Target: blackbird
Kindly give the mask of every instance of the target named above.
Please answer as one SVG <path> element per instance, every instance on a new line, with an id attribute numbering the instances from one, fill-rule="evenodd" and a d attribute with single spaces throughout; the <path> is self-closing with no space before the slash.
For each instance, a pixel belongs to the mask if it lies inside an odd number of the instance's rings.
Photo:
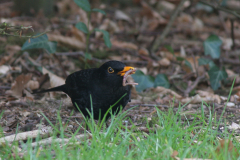
<path id="1" fill-rule="evenodd" d="M 105 114 L 107 113 L 106 120 L 111 116 L 110 112 L 106 113 L 111 106 L 112 114 L 118 114 L 120 107 L 124 108 L 131 99 L 130 94 L 131 94 L 130 85 L 137 85 L 137 83 L 128 83 L 126 80 L 128 75 L 134 74 L 136 70 L 135 67 L 127 66 L 123 63 L 119 61 L 108 61 L 98 68 L 86 69 L 75 72 L 69 75 L 63 85 L 52 88 L 38 92 L 33 93 L 40 93 L 57 91 L 61 91 L 65 93 L 70 97 L 73 104 L 76 109 L 80 109 L 83 115 L 88 119 L 91 113 L 95 120 L 102 120 Z"/>

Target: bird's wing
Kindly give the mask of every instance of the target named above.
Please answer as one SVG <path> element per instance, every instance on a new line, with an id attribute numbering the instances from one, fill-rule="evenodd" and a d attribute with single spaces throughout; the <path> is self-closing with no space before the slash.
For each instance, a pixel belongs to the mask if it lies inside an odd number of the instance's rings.
<path id="1" fill-rule="evenodd" d="M 94 73 L 94 71 L 97 69 L 86 69 L 88 70 L 83 70 L 75 72 L 68 76 L 66 80 L 66 87 L 68 91 L 68 95 L 72 98 L 77 97 L 81 97 L 84 93 L 85 95 L 87 90 L 88 91 L 91 86 L 91 82 L 92 82 L 91 78 Z"/>

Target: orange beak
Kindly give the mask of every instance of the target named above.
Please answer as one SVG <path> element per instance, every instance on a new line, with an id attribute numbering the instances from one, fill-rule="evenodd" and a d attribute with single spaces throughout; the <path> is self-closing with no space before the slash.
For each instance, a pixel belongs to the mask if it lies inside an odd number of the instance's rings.
<path id="1" fill-rule="evenodd" d="M 129 66 L 125 66 L 127 67 L 124 67 L 124 69 L 116 74 L 123 76 L 124 76 L 126 72 L 130 70 L 134 70 L 136 68 Z M 134 74 L 136 72 L 133 72 L 129 74 Z"/>

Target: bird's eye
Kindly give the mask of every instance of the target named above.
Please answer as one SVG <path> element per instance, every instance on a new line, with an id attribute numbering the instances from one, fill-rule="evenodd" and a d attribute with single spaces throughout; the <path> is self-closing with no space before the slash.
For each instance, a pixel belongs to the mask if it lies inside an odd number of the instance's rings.
<path id="1" fill-rule="evenodd" d="M 115 71 L 110 67 L 109 66 L 108 71 L 109 73 L 113 73 Z"/>

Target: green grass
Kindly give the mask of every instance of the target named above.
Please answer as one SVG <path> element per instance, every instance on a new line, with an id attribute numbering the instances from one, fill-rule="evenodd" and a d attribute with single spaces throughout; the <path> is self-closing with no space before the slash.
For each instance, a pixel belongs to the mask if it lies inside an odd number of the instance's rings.
<path id="1" fill-rule="evenodd" d="M 146 117 L 145 125 L 146 129 L 150 132 L 139 131 L 137 126 L 134 125 L 130 120 L 125 118 L 129 110 L 122 113 L 122 112 L 117 116 L 112 115 L 110 124 L 108 128 L 102 123 L 96 123 L 91 119 L 86 122 L 90 130 L 85 132 L 86 137 L 79 139 L 74 138 L 77 136 L 80 129 L 86 126 L 80 123 L 78 130 L 74 133 L 65 132 L 67 127 L 62 125 L 60 114 L 58 112 L 58 118 L 59 124 L 55 126 L 42 114 L 44 117 L 51 125 L 53 129 L 52 137 L 63 139 L 65 138 L 72 139 L 68 142 L 51 143 L 50 145 L 37 145 L 35 148 L 30 145 L 33 142 L 38 142 L 42 139 L 40 136 L 34 139 L 29 139 L 24 142 L 16 142 L 12 144 L 7 143 L 1 146 L 0 147 L 0 157 L 3 159 L 22 159 L 21 156 L 26 160 L 39 159 L 90 159 L 118 160 L 125 159 L 162 159 L 164 160 L 173 159 L 171 156 L 174 151 L 178 152 L 177 158 L 187 158 L 218 159 L 228 160 L 240 158 L 238 154 L 240 154 L 240 146 L 239 141 L 234 136 L 234 132 L 230 133 L 227 131 L 226 120 L 222 118 L 223 114 L 218 117 L 213 113 L 214 107 L 202 102 L 200 114 L 192 114 L 190 119 L 181 111 L 186 105 L 179 104 L 178 110 L 176 112 L 171 106 L 167 112 L 163 112 L 156 107 L 156 114 L 152 115 L 151 119 L 149 122 Z M 222 139 L 229 140 L 233 143 L 234 149 L 230 152 L 227 141 L 218 151 L 216 151 L 219 146 L 219 137 Z M 209 109 L 209 113 L 207 116 L 204 111 L 203 104 Z M 223 125 L 225 129 L 221 131 L 219 131 L 218 127 Z M 22 151 L 17 151 L 17 146 L 21 146 Z M 89 137 L 89 132 L 92 135 Z M 0 132 L 3 132 L 1 128 Z M 0 118 L 2 117 L 2 112 Z"/>
<path id="2" fill-rule="evenodd" d="M 123 124 L 124 118 L 127 113 L 127 111 L 117 116 L 113 116 L 110 124 L 108 128 L 104 126 L 100 129 L 97 124 L 90 121 L 88 123 L 92 138 L 75 141 L 73 140 L 77 133 L 71 135 L 73 144 L 69 143 L 53 143 L 48 146 L 38 146 L 34 148 L 29 145 L 34 141 L 41 141 L 40 137 L 36 138 L 36 140 L 28 139 L 26 143 L 21 142 L 12 144 L 17 146 L 21 145 L 23 151 L 24 159 L 105 159 L 174 159 L 170 157 L 175 149 L 178 153 L 178 157 L 183 158 L 202 158 L 225 159 L 229 159 L 230 154 L 227 150 L 228 148 L 224 149 L 219 153 L 215 152 L 219 142 L 217 136 L 226 139 L 232 139 L 234 145 L 239 152 L 240 146 L 238 142 L 234 139 L 232 134 L 227 132 L 227 130 L 223 133 L 218 132 L 218 130 L 212 130 L 213 126 L 217 126 L 218 122 L 211 121 L 214 117 L 211 114 L 207 119 L 204 114 L 200 115 L 191 115 L 195 118 L 190 122 L 187 118 L 183 121 L 183 117 L 178 112 L 174 113 L 172 109 L 165 113 L 157 109 L 157 114 L 153 116 L 156 123 L 157 121 L 158 128 L 153 126 L 152 130 L 147 123 L 146 127 L 150 130 L 150 133 L 146 133 L 141 131 L 136 131 L 136 126 L 129 130 L 123 128 L 128 126 Z M 6 144 L 0 148 L 1 159 L 22 159 L 18 156 L 19 152 L 10 144 Z M 53 137 L 64 138 L 69 138 L 69 134 L 64 133 L 64 127 L 60 125 L 54 129 Z M 59 117 L 59 124 L 62 124 L 60 116 Z M 180 106 L 179 111 L 183 108 Z M 129 121 L 128 125 L 132 125 Z M 82 127 L 80 123 L 79 129 Z M 80 142 L 75 144 L 74 142 Z"/>

